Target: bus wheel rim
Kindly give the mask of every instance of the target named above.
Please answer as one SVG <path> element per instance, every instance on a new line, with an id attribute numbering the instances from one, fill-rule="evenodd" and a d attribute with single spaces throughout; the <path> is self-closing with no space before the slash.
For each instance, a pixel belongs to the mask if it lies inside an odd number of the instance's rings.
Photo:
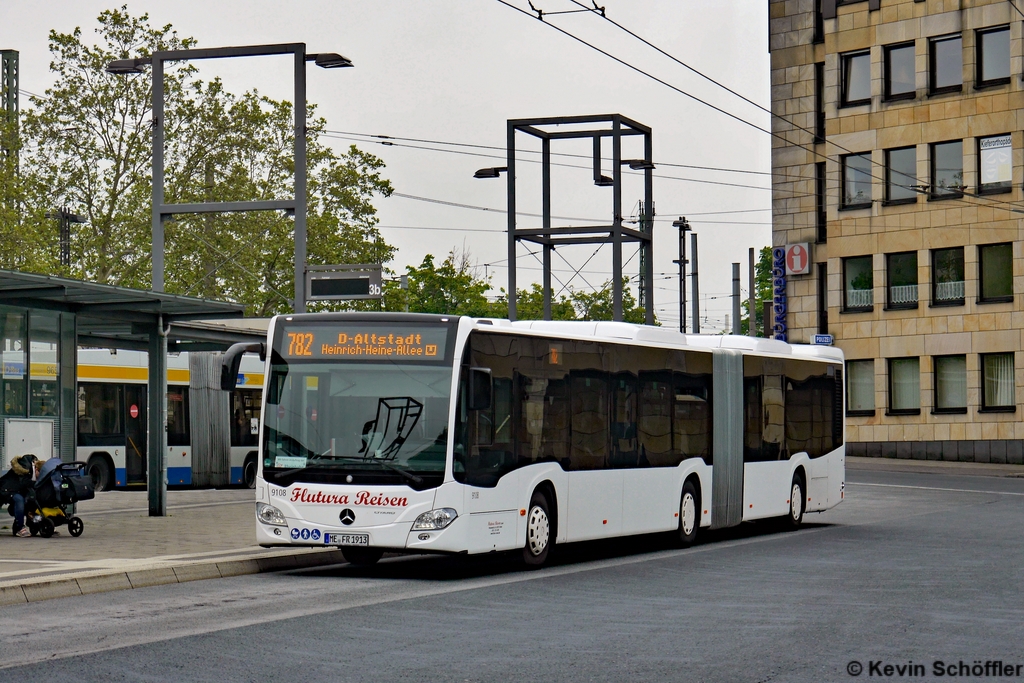
<path id="1" fill-rule="evenodd" d="M 681 519 L 682 530 L 684 534 L 689 535 L 693 530 L 696 518 L 696 507 L 694 498 L 690 493 L 686 493 L 683 498 Z"/>
<path id="2" fill-rule="evenodd" d="M 530 511 L 527 530 L 528 534 L 528 545 L 531 553 L 536 556 L 544 552 L 548 544 L 550 529 L 548 517 L 545 511 L 538 506 L 533 506 Z"/>
<path id="3" fill-rule="evenodd" d="M 799 519 L 801 511 L 803 499 L 803 495 L 800 487 L 798 483 L 794 483 L 791 492 L 791 516 L 794 521 Z"/>

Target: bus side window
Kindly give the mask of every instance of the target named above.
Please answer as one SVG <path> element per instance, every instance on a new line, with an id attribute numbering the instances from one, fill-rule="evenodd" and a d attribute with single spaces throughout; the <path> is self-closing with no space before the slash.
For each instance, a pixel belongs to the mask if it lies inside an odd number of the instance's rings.
<path id="1" fill-rule="evenodd" d="M 494 412 L 494 434 L 493 443 L 498 444 L 511 444 L 512 440 L 512 380 L 508 378 L 494 378 L 492 399 Z"/>
<path id="2" fill-rule="evenodd" d="M 570 454 L 571 470 L 588 470 L 603 469 L 608 466 L 609 419 L 608 400 L 609 392 L 607 374 L 602 372 L 587 371 L 579 374 L 571 373 L 571 447 Z"/>
<path id="3" fill-rule="evenodd" d="M 640 372 L 639 442 L 641 451 L 640 460 L 642 465 L 655 467 L 670 466 L 679 462 L 673 451 L 672 398 L 671 376 L 669 372 Z"/>
<path id="4" fill-rule="evenodd" d="M 762 389 L 763 426 L 762 436 L 763 440 L 763 447 L 762 460 L 770 460 L 787 459 L 789 455 L 785 446 L 785 421 L 786 405 L 784 381 L 785 377 L 781 375 L 764 375 Z"/>
<path id="5" fill-rule="evenodd" d="M 612 467 L 638 467 L 637 443 L 637 379 L 632 373 L 621 372 L 614 375 L 612 398 Z"/>

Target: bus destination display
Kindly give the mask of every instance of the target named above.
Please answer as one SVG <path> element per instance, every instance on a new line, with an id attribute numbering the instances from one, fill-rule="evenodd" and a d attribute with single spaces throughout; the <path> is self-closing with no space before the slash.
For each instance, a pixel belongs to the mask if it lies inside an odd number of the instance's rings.
<path id="1" fill-rule="evenodd" d="M 443 360 L 448 330 L 444 327 L 350 324 L 346 325 L 312 325 L 301 328 L 286 328 L 282 337 L 280 353 L 287 358 L 323 359 L 328 358 L 414 360 Z"/>

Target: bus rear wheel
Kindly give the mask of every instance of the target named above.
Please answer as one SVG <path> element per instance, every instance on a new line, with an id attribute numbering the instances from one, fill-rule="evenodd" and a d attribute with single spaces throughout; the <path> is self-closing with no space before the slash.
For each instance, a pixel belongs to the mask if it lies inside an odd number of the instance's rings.
<path id="1" fill-rule="evenodd" d="M 805 499 L 804 482 L 802 477 L 799 473 L 794 476 L 791 488 L 790 509 L 789 513 L 786 517 L 786 525 L 788 528 L 795 529 L 800 527 L 804 513 L 804 505 Z"/>
<path id="2" fill-rule="evenodd" d="M 523 549 L 522 554 L 524 564 L 531 567 L 539 567 L 546 564 L 552 543 L 552 532 L 549 502 L 542 491 L 535 491 L 531 499 L 527 514 L 526 544 Z"/>
<path id="3" fill-rule="evenodd" d="M 369 548 L 353 547 L 346 547 L 342 549 L 342 554 L 346 561 L 355 566 L 370 566 L 376 564 L 381 558 L 383 554 L 383 550 Z"/>
<path id="4" fill-rule="evenodd" d="M 679 543 L 684 546 L 692 545 L 696 540 L 700 523 L 701 514 L 700 509 L 700 500 L 695 487 L 692 481 L 685 481 L 682 491 L 680 503 L 678 537 Z"/>
<path id="5" fill-rule="evenodd" d="M 94 491 L 98 492 L 113 489 L 112 472 L 109 463 L 102 455 L 97 455 L 90 458 L 87 464 L 86 471 L 92 481 Z"/>
<path id="6" fill-rule="evenodd" d="M 251 457 L 245 460 L 243 467 L 243 483 L 246 488 L 255 489 L 256 485 L 257 467 L 257 463 L 255 457 Z"/>

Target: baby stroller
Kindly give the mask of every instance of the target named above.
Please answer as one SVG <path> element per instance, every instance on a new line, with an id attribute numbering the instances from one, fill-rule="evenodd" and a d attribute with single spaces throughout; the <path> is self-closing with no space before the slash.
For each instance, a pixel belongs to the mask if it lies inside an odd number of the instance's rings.
<path id="1" fill-rule="evenodd" d="M 68 506 L 80 501 L 93 499 L 95 495 L 91 478 L 85 473 L 86 463 L 82 462 L 64 463 L 58 458 L 52 458 L 44 463 L 39 471 L 34 487 L 32 500 L 26 502 L 26 524 L 33 536 L 38 535 L 47 538 L 53 536 L 56 527 L 66 524 L 72 537 L 78 537 L 84 532 L 84 523 L 78 516 L 68 514 Z"/>

